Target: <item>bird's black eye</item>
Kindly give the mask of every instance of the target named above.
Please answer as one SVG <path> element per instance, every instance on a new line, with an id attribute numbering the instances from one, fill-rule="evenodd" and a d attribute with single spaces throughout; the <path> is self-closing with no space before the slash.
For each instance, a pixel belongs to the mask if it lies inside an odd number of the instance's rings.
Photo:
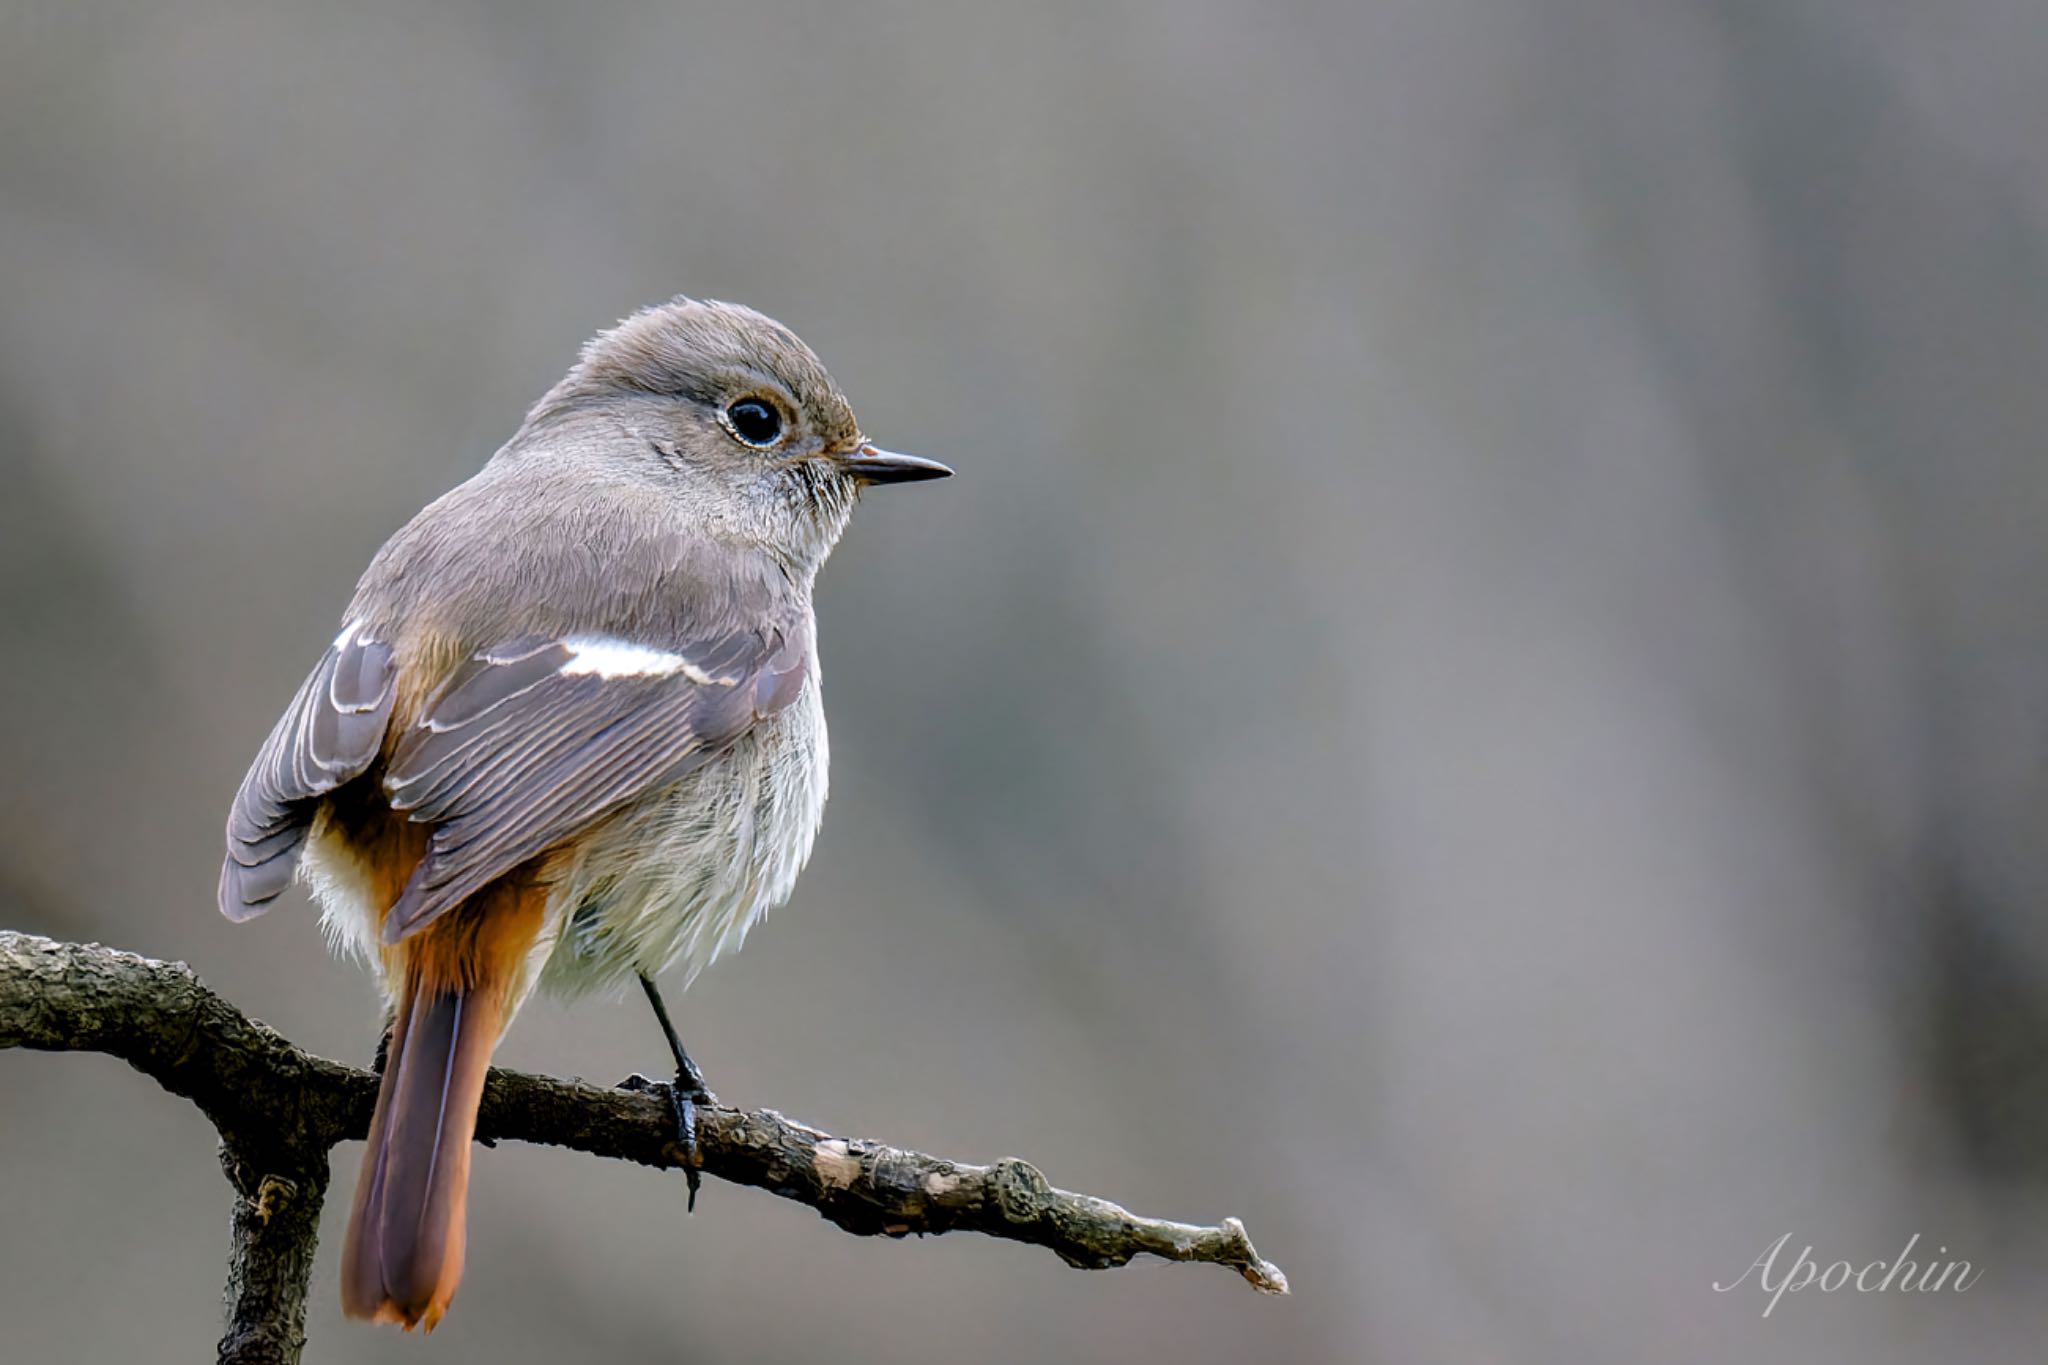
<path id="1" fill-rule="evenodd" d="M 782 433 L 782 419 L 778 410 L 771 404 L 760 399 L 750 398 L 736 401 L 727 408 L 726 417 L 734 434 L 742 441 L 750 445 L 761 447 L 772 445 Z"/>

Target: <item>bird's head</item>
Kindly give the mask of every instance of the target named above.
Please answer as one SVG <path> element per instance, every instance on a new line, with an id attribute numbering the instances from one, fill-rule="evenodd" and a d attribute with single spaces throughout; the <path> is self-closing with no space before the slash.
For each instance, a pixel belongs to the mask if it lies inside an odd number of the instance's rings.
<path id="1" fill-rule="evenodd" d="M 727 303 L 680 298 L 632 315 L 587 343 L 576 366 L 534 409 L 508 453 L 566 440 L 631 467 L 616 472 L 663 482 L 711 533 L 754 544 L 814 569 L 836 541 L 863 487 L 947 477 L 952 471 L 936 461 L 881 450 L 865 438 L 850 406 L 814 352 L 789 329 L 753 309 Z M 578 442 L 579 428 L 597 439 Z"/>

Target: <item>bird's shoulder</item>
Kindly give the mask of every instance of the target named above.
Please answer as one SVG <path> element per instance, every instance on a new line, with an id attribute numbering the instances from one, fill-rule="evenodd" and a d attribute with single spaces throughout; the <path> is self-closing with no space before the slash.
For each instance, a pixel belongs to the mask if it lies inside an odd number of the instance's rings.
<path id="1" fill-rule="evenodd" d="M 809 587 L 761 550 L 716 539 L 657 490 L 630 480 L 600 481 L 541 468 L 504 472 L 492 467 L 427 506 L 381 548 L 362 577 L 345 617 L 399 643 L 401 656 L 448 661 L 510 641 L 538 637 L 613 641 L 622 645 L 675 650 L 748 635 L 808 641 L 813 633 Z"/>

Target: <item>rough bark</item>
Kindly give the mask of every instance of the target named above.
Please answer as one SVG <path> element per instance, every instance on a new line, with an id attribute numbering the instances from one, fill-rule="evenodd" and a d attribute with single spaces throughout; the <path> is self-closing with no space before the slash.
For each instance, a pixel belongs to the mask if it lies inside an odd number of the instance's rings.
<path id="1" fill-rule="evenodd" d="M 308 1054 L 206 988 L 188 968 L 106 948 L 0 930 L 0 1046 L 113 1054 L 202 1110 L 221 1134 L 221 1163 L 236 1193 L 227 1292 L 228 1321 L 218 1359 L 238 1365 L 290 1365 L 303 1349 L 305 1306 L 332 1146 L 365 1136 L 375 1096 L 375 1075 Z M 1281 1270 L 1259 1256 L 1236 1218 L 1206 1227 L 1141 1217 L 1103 1199 L 1056 1189 L 1030 1164 L 1013 1158 L 972 1166 L 865 1140 L 834 1137 L 770 1111 L 710 1106 L 699 1109 L 701 1172 L 806 1204 L 849 1233 L 892 1236 L 965 1230 L 1046 1247 L 1077 1268 L 1120 1266 L 1140 1255 L 1229 1266 L 1264 1293 L 1288 1292 Z M 672 1112 L 662 1095 L 495 1069 L 486 1086 L 477 1129 L 478 1140 L 544 1143 L 663 1169 L 683 1165 Z"/>

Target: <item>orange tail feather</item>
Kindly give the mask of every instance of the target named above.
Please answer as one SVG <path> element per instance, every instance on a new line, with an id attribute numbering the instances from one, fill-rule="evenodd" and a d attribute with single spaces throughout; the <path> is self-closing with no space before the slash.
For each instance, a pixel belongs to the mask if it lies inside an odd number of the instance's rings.
<path id="1" fill-rule="evenodd" d="M 465 1249 L 465 1220 L 472 1137 L 491 1056 L 516 999 L 511 998 L 539 929 L 544 896 L 502 884 L 497 895 L 487 893 L 399 946 L 404 982 L 344 1247 L 342 1305 L 347 1316 L 432 1329 L 443 1317 L 461 1276 Z"/>
<path id="2" fill-rule="evenodd" d="M 400 1007 L 350 1220 L 344 1254 L 342 1307 L 349 1316 L 432 1328 L 445 1313 L 461 1275 L 465 1248 L 465 1220 L 471 1144 L 483 1085 L 503 1017 L 496 990 L 443 989 L 422 982 Z"/>

